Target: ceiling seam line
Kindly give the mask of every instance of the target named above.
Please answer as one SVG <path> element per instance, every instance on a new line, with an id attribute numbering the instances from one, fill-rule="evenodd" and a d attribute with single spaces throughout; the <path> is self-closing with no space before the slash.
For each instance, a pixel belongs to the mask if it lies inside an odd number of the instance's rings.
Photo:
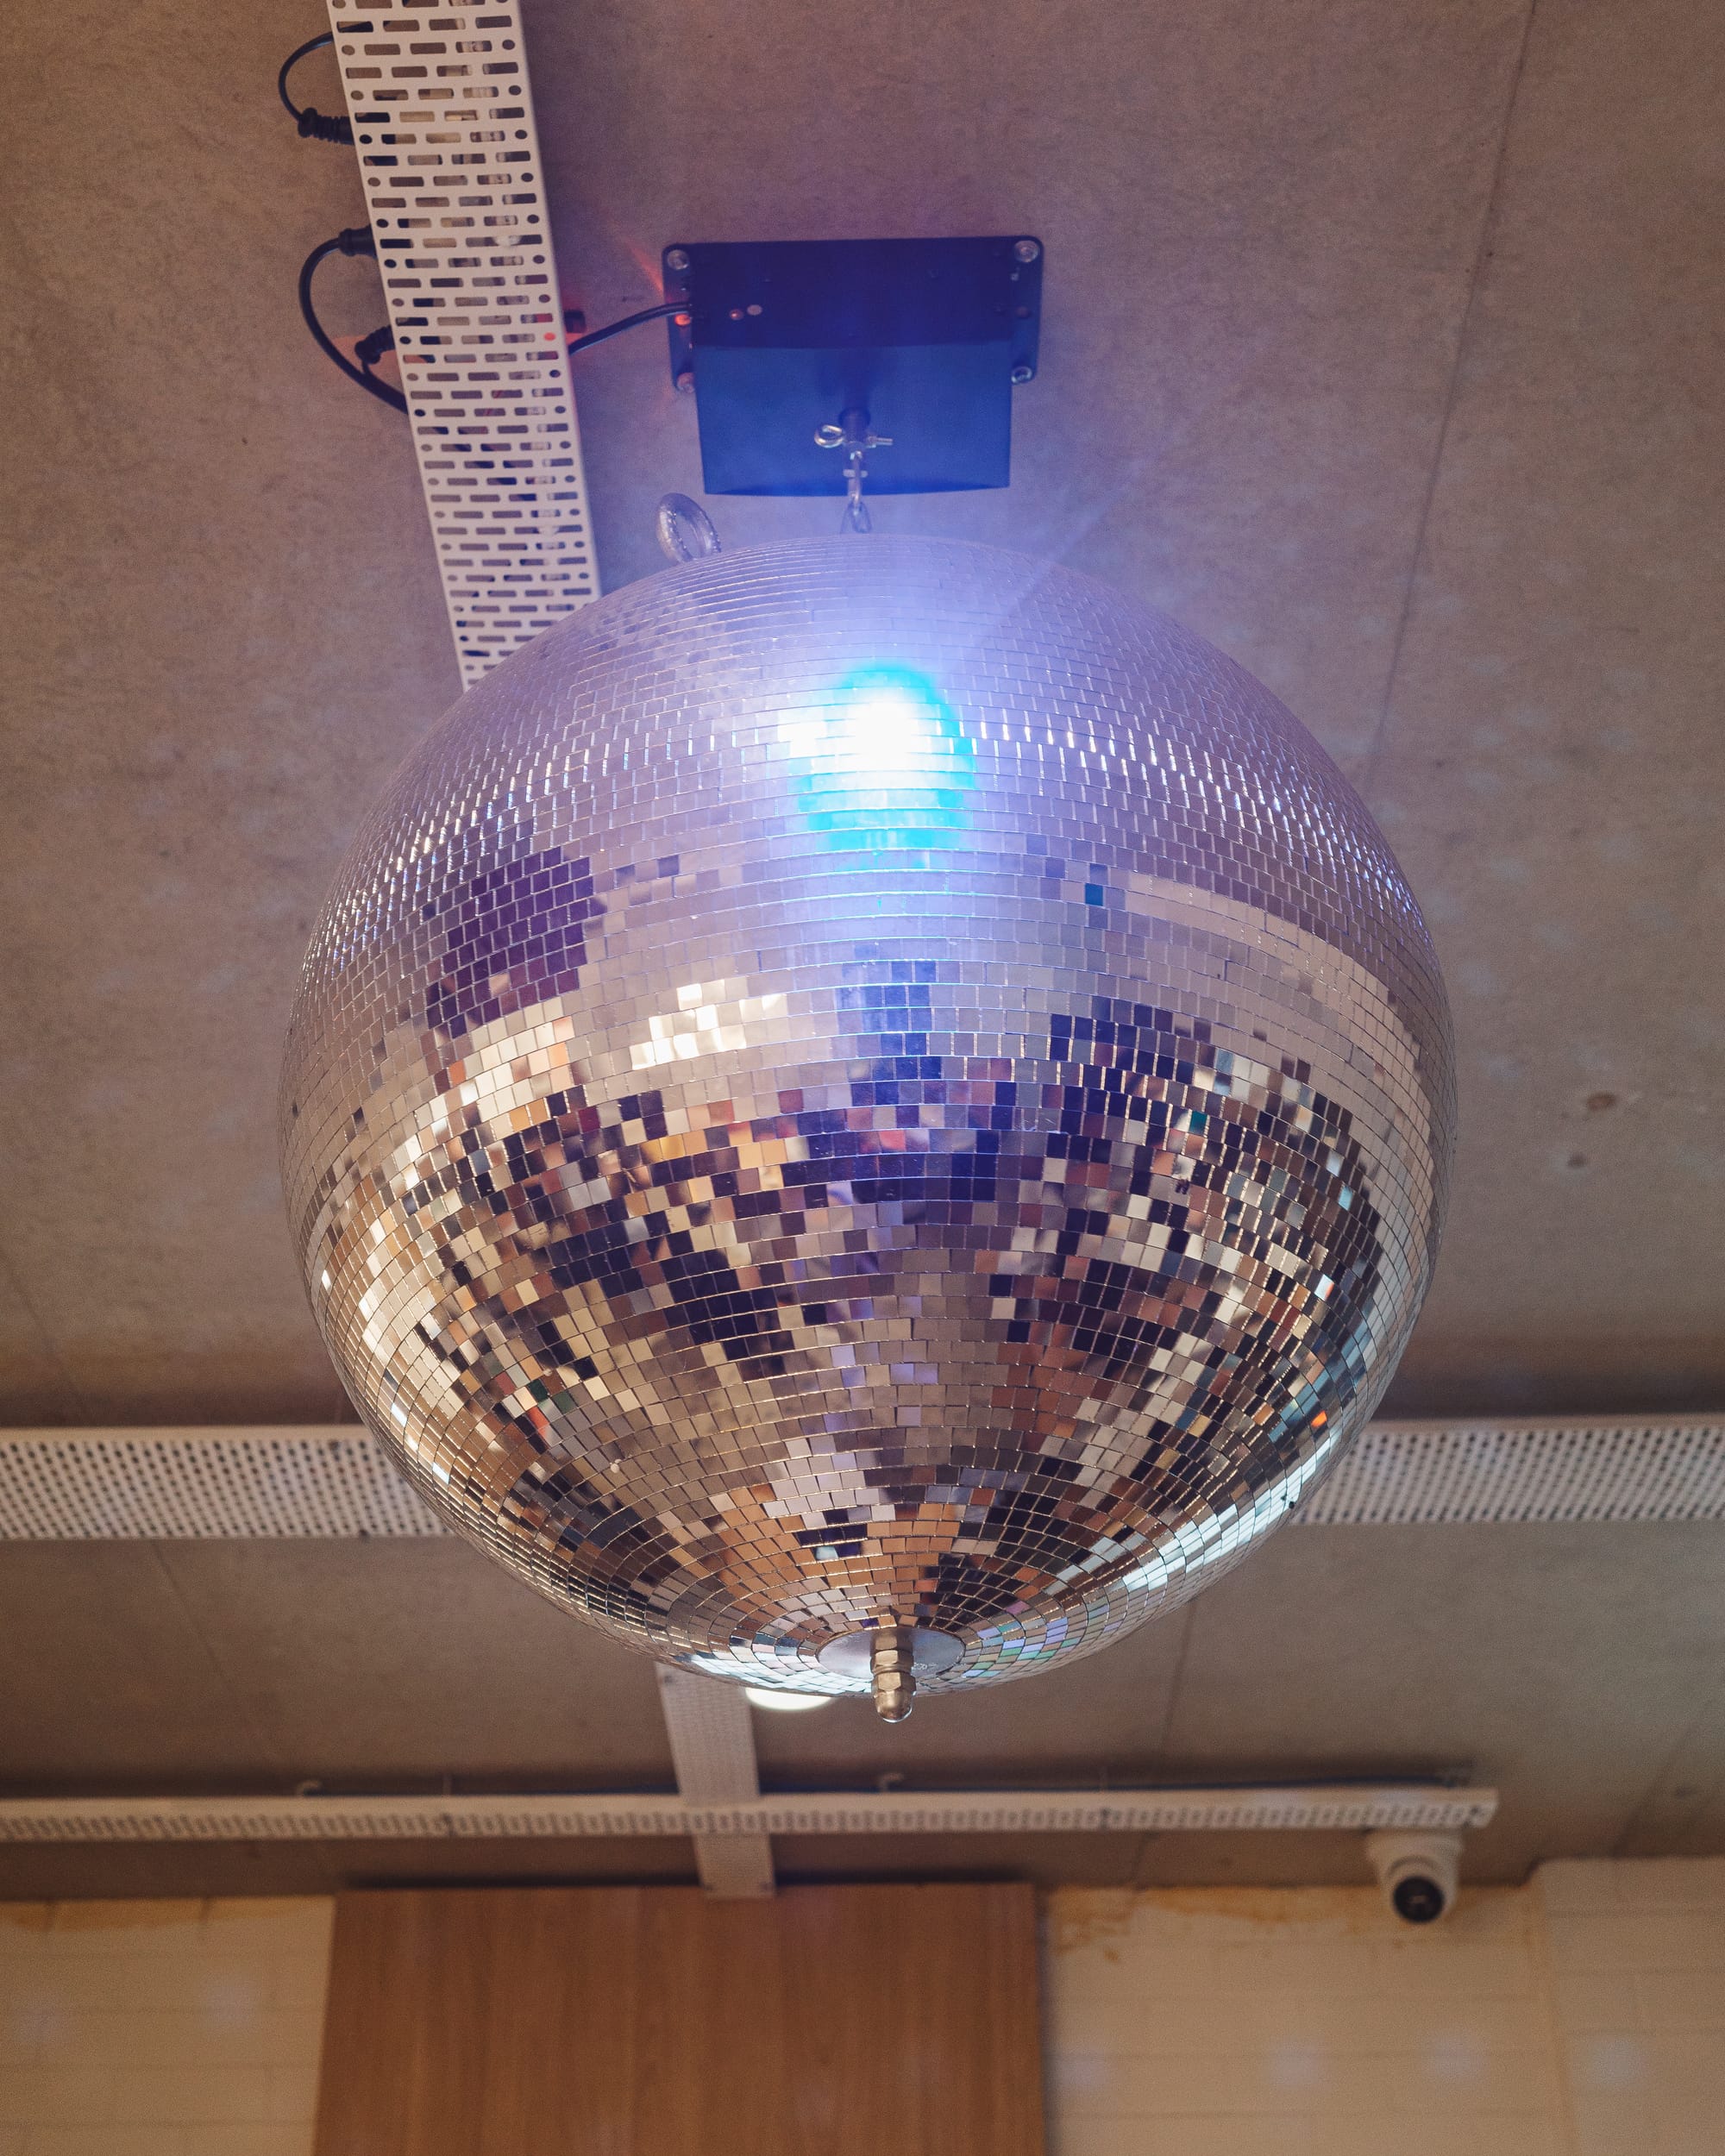
<path id="1" fill-rule="evenodd" d="M 0 1244 L 0 1269 L 17 1304 L 28 1318 L 47 1363 L 57 1375 L 57 1380 L 65 1397 L 76 1405 L 81 1413 L 87 1413 L 87 1405 L 56 1340 L 48 1330 L 28 1290 L 22 1276 L 3 1244 Z"/>
<path id="2" fill-rule="evenodd" d="M 234 1678 L 193 1612 L 168 1558 L 172 1545 L 156 1540 L 149 1545 L 172 1597 L 218 1682 L 228 1693 L 250 1738 L 279 1775 L 288 1771 L 272 1741 L 255 1719 L 247 1696 Z"/>
<path id="3" fill-rule="evenodd" d="M 1164 1713 L 1156 1757 L 1162 1761 L 1168 1758 L 1196 1614 L 1195 1604 L 1189 1601 L 1185 1608 L 1185 1621 L 1176 1652 L 1175 1665 L 1170 1679 L 1167 1704 Z"/>
<path id="4" fill-rule="evenodd" d="M 1377 721 L 1363 764 L 1357 790 L 1369 804 L 1385 743 L 1404 649 L 1414 612 L 1431 519 L 1459 392 L 1483 274 L 1501 218 L 1505 166 L 1540 0 L 1529 0 L 1512 70 L 1500 133 L 1471 270 L 1430 467 L 1416 519 L 1402 600 L 1392 642 Z"/>
<path id="5" fill-rule="evenodd" d="M 1725 1705 L 1725 1681 L 1716 1684 L 1660 1758 L 1648 1782 L 1628 1810 L 1609 1852 L 1611 1860 L 1625 1860 L 1631 1842 L 1658 1793 L 1697 1733 L 1712 1726 L 1721 1705 Z"/>

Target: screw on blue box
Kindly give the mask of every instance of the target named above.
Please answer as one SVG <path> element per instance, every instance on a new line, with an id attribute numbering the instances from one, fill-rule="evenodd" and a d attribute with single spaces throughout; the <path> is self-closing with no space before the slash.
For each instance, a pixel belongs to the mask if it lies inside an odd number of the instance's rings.
<path id="1" fill-rule="evenodd" d="M 817 435 L 844 436 L 852 413 L 875 437 L 868 473 L 871 496 L 1003 487 L 1009 484 L 1013 386 L 1035 376 L 1044 254 L 1040 241 L 1013 235 L 966 238 L 677 244 L 662 255 L 666 300 L 687 302 L 687 316 L 669 324 L 672 379 L 693 380 L 706 493 L 837 496 L 846 492 L 845 460 Z"/>

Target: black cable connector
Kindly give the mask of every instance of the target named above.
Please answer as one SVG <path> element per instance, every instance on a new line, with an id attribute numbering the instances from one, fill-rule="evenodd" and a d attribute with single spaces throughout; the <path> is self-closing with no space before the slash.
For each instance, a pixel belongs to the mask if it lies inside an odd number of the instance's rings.
<path id="1" fill-rule="evenodd" d="M 665 304 L 638 311 L 595 330 L 571 337 L 568 343 L 568 350 L 572 354 L 598 344 L 635 327 L 672 316 L 688 312 L 687 301 Z"/>
<path id="2" fill-rule="evenodd" d="M 333 117 L 322 115 L 311 107 L 296 108 L 288 92 L 288 78 L 293 67 L 311 52 L 333 44 L 333 34 L 326 32 L 306 41 L 291 53 L 278 72 L 278 91 L 282 104 L 297 126 L 300 137 L 352 147 L 354 140 L 351 121 L 347 116 Z"/>
<path id="3" fill-rule="evenodd" d="M 405 414 L 409 409 L 405 395 L 371 373 L 376 360 L 396 348 L 393 329 L 386 323 L 355 343 L 355 365 L 331 342 L 317 317 L 312 296 L 313 278 L 319 264 L 331 254 L 376 257 L 376 239 L 369 226 L 346 229 L 312 250 L 302 268 L 299 279 L 299 304 L 305 324 L 322 351 L 344 374 L 376 398 Z M 687 311 L 687 303 L 677 301 L 643 310 L 591 332 L 569 336 L 567 348 L 571 355 L 640 325 Z M 564 315 L 566 330 L 584 323 L 585 317 L 572 309 Z"/>
<path id="4" fill-rule="evenodd" d="M 320 349 L 344 375 L 392 409 L 405 414 L 408 409 L 405 395 L 371 373 L 371 361 L 393 346 L 393 334 L 386 329 L 373 332 L 361 342 L 361 355 L 367 364 L 356 365 L 333 343 L 317 317 L 312 295 L 313 278 L 320 263 L 336 252 L 349 256 L 376 256 L 375 241 L 370 227 L 348 229 L 313 249 L 300 269 L 298 296 L 304 321 Z M 377 339 L 387 336 L 388 345 L 378 345 Z"/>
<path id="5" fill-rule="evenodd" d="M 408 409 L 406 397 L 371 372 L 376 361 L 396 347 L 392 329 L 386 324 L 356 342 L 356 365 L 333 343 L 318 320 L 312 296 L 313 279 L 318 265 L 331 254 L 376 256 L 376 244 L 370 227 L 348 229 L 314 248 L 301 268 L 298 287 L 300 310 L 307 327 L 320 349 L 344 374 L 380 401 L 405 414 Z M 305 41 L 287 56 L 278 73 L 278 92 L 284 109 L 294 121 L 301 137 L 352 147 L 354 137 L 350 118 L 323 116 L 312 107 L 296 107 L 289 93 L 288 80 L 293 67 L 312 53 L 334 43 L 333 34 L 327 31 Z M 584 316 L 578 310 L 567 310 L 564 321 L 569 354 L 578 353 L 639 325 L 686 311 L 686 303 L 669 303 L 638 311 L 593 331 L 586 331 Z"/>

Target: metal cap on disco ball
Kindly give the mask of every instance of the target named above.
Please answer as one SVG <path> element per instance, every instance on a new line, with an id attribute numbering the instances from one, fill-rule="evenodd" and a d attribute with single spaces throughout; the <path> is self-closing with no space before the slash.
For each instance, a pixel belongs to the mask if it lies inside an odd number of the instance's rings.
<path id="1" fill-rule="evenodd" d="M 281 1112 L 291 1220 L 320 1326 L 358 1408 L 441 1516 L 571 1612 L 661 1657 L 755 1683 L 868 1693 L 895 1720 L 913 1698 L 1041 1670 L 1117 1638 L 1226 1571 L 1330 1468 L 1383 1392 L 1429 1280 L 1451 1144 L 1452 1062 L 1445 994 L 1420 912 L 1368 812 L 1312 738 L 1262 686 L 1200 639 L 1079 576 L 977 545 L 880 537 L 803 541 L 698 560 L 615 592 L 538 636 L 461 699 L 365 824 L 315 936 L 289 1040 Z"/>

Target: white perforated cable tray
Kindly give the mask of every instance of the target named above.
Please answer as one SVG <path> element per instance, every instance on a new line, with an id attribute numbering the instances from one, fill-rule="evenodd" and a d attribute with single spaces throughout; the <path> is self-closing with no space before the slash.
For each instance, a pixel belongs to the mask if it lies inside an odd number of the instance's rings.
<path id="1" fill-rule="evenodd" d="M 1369 1426 L 1295 1518 L 1295 1524 L 1435 1524 L 1451 1522 L 1563 1522 L 1725 1519 L 1725 1420 L 1713 1415 L 1666 1417 L 1388 1422 Z"/>
<path id="2" fill-rule="evenodd" d="M 0 1540 L 303 1539 L 356 1539 L 442 1535 L 446 1531 L 390 1462 L 382 1447 L 361 1427 L 323 1427 L 0 1431 Z"/>
<path id="3" fill-rule="evenodd" d="M 598 594 L 599 586 L 540 150 L 518 6 L 511 4 L 406 11 L 366 9 L 354 0 L 329 0 L 329 10 L 446 599 L 465 687 L 531 636 Z"/>
<path id="4" fill-rule="evenodd" d="M 656 1672 L 680 1798 L 687 1807 L 754 1806 L 761 1798 L 750 1703 L 740 1687 L 662 1664 Z M 743 1828 L 720 1833 L 694 1832 L 695 1853 L 699 1880 L 707 1892 L 728 1898 L 753 1898 L 774 1891 L 774 1870 L 769 1840 L 764 1830 Z"/>
<path id="5" fill-rule="evenodd" d="M 0 1540 L 419 1537 L 446 1532 L 395 1470 L 385 1448 L 359 1426 L 0 1431 Z M 1725 1519 L 1725 1420 L 1697 1416 L 1609 1420 L 1385 1424 L 1370 1427 L 1295 1519 L 1296 1526 Z"/>
<path id="6" fill-rule="evenodd" d="M 1180 1832 L 1471 1828 L 1488 1824 L 1497 1806 L 1496 1790 L 1416 1785 L 1341 1786 L 1040 1792 L 825 1793 L 768 1796 L 743 1803 L 693 1803 L 674 1796 L 334 1796 L 14 1800 L 0 1802 L 0 1842 L 370 1840 L 605 1838 L 680 1835 L 709 1838 L 843 1834 Z"/>

